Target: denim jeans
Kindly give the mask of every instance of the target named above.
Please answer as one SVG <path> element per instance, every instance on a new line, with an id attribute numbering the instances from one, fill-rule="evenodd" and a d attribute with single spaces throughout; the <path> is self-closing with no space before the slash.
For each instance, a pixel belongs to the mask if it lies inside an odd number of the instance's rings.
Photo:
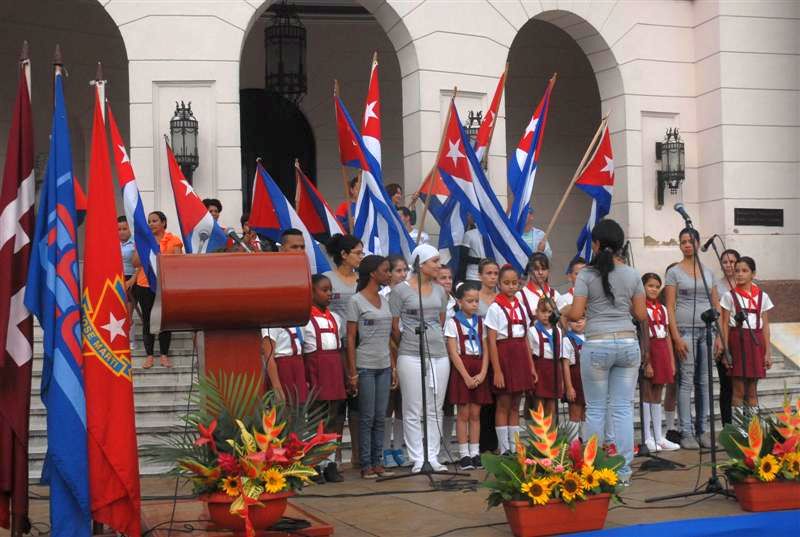
<path id="1" fill-rule="evenodd" d="M 358 368 L 358 382 L 359 422 L 360 426 L 359 435 L 359 455 L 361 467 L 367 469 L 382 465 L 385 414 L 388 405 L 391 382 L 391 368 L 375 369 Z"/>
<path id="2" fill-rule="evenodd" d="M 606 416 L 608 410 L 613 423 L 614 439 L 618 453 L 624 457 L 625 463 L 618 473 L 622 479 L 629 479 L 632 472 L 630 466 L 633 456 L 633 403 L 639 367 L 641 360 L 639 344 L 635 339 L 587 340 L 582 349 L 581 364 L 581 374 L 586 404 L 586 428 L 588 438 L 595 434 L 601 443 L 604 436 Z"/>
<path id="3" fill-rule="evenodd" d="M 678 329 L 683 341 L 688 345 L 688 354 L 684 360 L 676 359 L 679 371 L 678 411 L 681 433 L 685 436 L 699 435 L 710 430 L 710 418 L 707 351 L 706 344 L 706 327 L 687 327 Z M 695 397 L 695 420 L 693 424 L 691 416 L 691 399 L 693 392 Z"/>

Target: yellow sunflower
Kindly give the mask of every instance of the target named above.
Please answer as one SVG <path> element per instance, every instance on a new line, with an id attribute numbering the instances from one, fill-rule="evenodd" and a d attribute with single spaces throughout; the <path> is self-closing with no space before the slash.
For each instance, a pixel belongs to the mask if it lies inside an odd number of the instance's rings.
<path id="1" fill-rule="evenodd" d="M 241 483 L 239 477 L 235 476 L 230 476 L 228 477 L 224 477 L 222 481 L 221 487 L 224 492 L 230 496 L 238 496 L 240 493 Z"/>
<path id="2" fill-rule="evenodd" d="M 790 474 L 792 478 L 797 479 L 800 475 L 800 454 L 793 452 L 785 455 L 783 459 L 783 464 L 786 471 Z"/>
<path id="3" fill-rule="evenodd" d="M 548 481 L 545 479 L 533 479 L 532 481 L 522 484 L 521 489 L 524 494 L 527 494 L 532 501 L 534 505 L 542 505 L 547 503 L 549 499 L 550 490 Z"/>
<path id="4" fill-rule="evenodd" d="M 565 502 L 570 503 L 578 499 L 582 499 L 584 496 L 584 485 L 583 480 L 578 472 L 568 472 L 565 473 L 560 487 L 562 500 Z"/>
<path id="5" fill-rule="evenodd" d="M 286 487 L 286 478 L 277 470 L 273 468 L 267 470 L 261 475 L 265 483 L 265 488 L 266 492 L 272 494 L 280 492 Z"/>
<path id="6" fill-rule="evenodd" d="M 605 468 L 597 471 L 599 481 L 603 482 L 607 485 L 612 487 L 616 486 L 618 482 L 618 478 L 615 472 L 609 468 Z"/>
<path id="7" fill-rule="evenodd" d="M 582 470 L 582 476 L 584 484 L 584 488 L 587 490 L 591 490 L 596 488 L 600 486 L 600 472 L 595 470 L 591 470 L 587 471 L 585 466 Z"/>
<path id="8" fill-rule="evenodd" d="M 769 454 L 760 459 L 758 466 L 758 476 L 761 481 L 769 482 L 774 480 L 780 468 L 780 465 L 774 456 Z"/>

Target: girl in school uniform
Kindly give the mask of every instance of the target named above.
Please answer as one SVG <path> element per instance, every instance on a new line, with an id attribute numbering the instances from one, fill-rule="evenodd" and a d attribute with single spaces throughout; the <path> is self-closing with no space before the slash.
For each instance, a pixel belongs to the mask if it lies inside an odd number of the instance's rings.
<path id="1" fill-rule="evenodd" d="M 489 307 L 494 302 L 497 295 L 497 285 L 499 273 L 499 266 L 494 260 L 488 259 L 482 259 L 478 266 L 478 270 L 481 286 L 479 294 L 479 308 L 478 313 L 481 317 L 485 317 Z"/>
<path id="2" fill-rule="evenodd" d="M 645 430 L 645 444 L 651 452 L 662 451 L 672 451 L 680 449 L 680 445 L 667 439 L 662 433 L 662 399 L 664 386 L 674 383 L 675 373 L 675 360 L 669 333 L 669 320 L 666 307 L 658 299 L 662 284 L 661 278 L 656 273 L 646 273 L 641 277 L 645 292 L 648 318 L 649 342 L 649 356 L 644 356 L 642 385 L 644 398 L 643 407 L 643 426 Z"/>
<path id="3" fill-rule="evenodd" d="M 484 322 L 487 329 L 487 343 L 493 378 L 493 390 L 496 396 L 495 429 L 498 440 L 498 447 L 501 454 L 515 451 L 513 439 L 522 430 L 519 426 L 519 404 L 524 393 L 533 389 L 537 377 L 527 337 L 527 329 L 529 321 L 524 308 L 516 296 L 519 279 L 517 271 L 509 265 L 505 265 L 499 272 L 499 293 L 488 309 Z"/>
<path id="4" fill-rule="evenodd" d="M 344 431 L 341 421 L 335 419 L 343 402 L 347 397 L 342 356 L 342 339 L 344 335 L 344 324 L 341 317 L 329 309 L 332 292 L 331 280 L 326 276 L 318 274 L 312 276 L 312 304 L 310 320 L 302 329 L 303 343 L 302 347 L 309 386 L 314 391 L 318 403 L 328 404 L 328 425 L 326 432 L 334 432 L 339 435 Z M 335 462 L 335 453 L 321 464 L 324 480 L 332 482 L 339 482 L 343 480 Z"/>
<path id="5" fill-rule="evenodd" d="M 741 407 L 745 404 L 751 407 L 757 407 L 757 383 L 759 378 L 765 378 L 767 369 L 771 368 L 771 357 L 769 352 L 770 338 L 770 330 L 768 311 L 774 307 L 770 297 L 753 282 L 756 271 L 755 261 L 751 257 L 742 256 L 736 264 L 734 274 L 736 285 L 735 289 L 726 293 L 721 300 L 722 316 L 721 328 L 728 345 L 733 362 L 728 373 L 731 377 L 733 386 L 732 407 Z"/>
<path id="6" fill-rule="evenodd" d="M 301 405 L 306 402 L 308 394 L 308 388 L 303 357 L 303 336 L 301 327 L 286 328 L 276 328 L 262 329 L 263 347 L 269 385 L 281 399 L 288 401 L 291 405 Z"/>
<path id="7" fill-rule="evenodd" d="M 400 467 L 406 464 L 404 449 L 402 403 L 402 396 L 398 383 L 390 392 L 384 427 L 384 450 L 383 455 L 385 468 Z M 409 267 L 404 257 L 400 255 L 394 254 L 387 257 L 390 267 L 390 283 L 381 289 L 380 294 L 388 299 L 392 290 L 398 285 L 407 285 L 407 279 L 409 271 Z M 394 341 L 390 339 L 390 353 L 396 365 L 397 356 L 397 346 Z"/>
<path id="8" fill-rule="evenodd" d="M 440 461 L 445 464 L 455 462 L 450 450 L 455 420 L 455 406 L 446 399 L 443 409 L 443 422 L 440 453 Z M 451 268 L 446 265 L 442 265 L 439 270 L 436 280 L 438 284 L 442 286 L 447 293 L 448 297 L 447 309 L 445 316 L 445 320 L 452 319 L 456 312 L 457 302 L 452 292 L 453 284 L 453 276 Z"/>
<path id="9" fill-rule="evenodd" d="M 492 402 L 492 397 L 489 385 L 486 381 L 489 360 L 482 318 L 477 315 L 479 287 L 475 283 L 467 282 L 458 287 L 456 293 L 459 309 L 452 318 L 446 321 L 444 329 L 446 344 L 451 363 L 447 402 L 457 406 L 456 434 L 459 450 L 459 471 L 482 468 L 479 449 L 481 407 Z"/>
<path id="10" fill-rule="evenodd" d="M 560 312 L 565 323 L 567 322 L 565 315 L 568 308 L 572 303 L 574 298 L 574 287 L 578 274 L 586 265 L 585 259 L 579 256 L 571 260 L 567 269 L 567 277 L 570 283 L 570 287 L 566 293 L 561 294 L 557 303 L 557 307 Z M 564 324 L 564 328 L 569 325 Z"/>
<path id="11" fill-rule="evenodd" d="M 549 285 L 550 265 L 548 257 L 543 252 L 536 252 L 530 256 L 526 270 L 528 278 L 528 282 L 519 292 L 517 296 L 525 308 L 526 313 L 530 322 L 533 323 L 536 319 L 536 309 L 541 298 L 547 296 L 552 302 L 552 304 L 557 304 L 561 299 L 560 293 Z"/>
<path id="12" fill-rule="evenodd" d="M 566 396 L 569 412 L 569 420 L 576 425 L 579 435 L 583 438 L 582 430 L 585 419 L 586 406 L 580 370 L 580 364 L 581 352 L 585 339 L 583 334 L 585 326 L 585 316 L 577 321 L 569 321 L 567 331 L 563 340 L 564 353 L 569 362 L 568 375 L 565 371 Z"/>
<path id="13" fill-rule="evenodd" d="M 551 301 L 544 295 L 538 300 L 535 311 L 535 320 L 528 329 L 528 338 L 538 379 L 534 391 L 535 399 L 542 404 L 546 414 L 553 415 L 557 409 L 557 402 L 564 394 L 564 378 L 569 372 L 569 360 L 563 350 L 563 335 L 559 327 L 554 325 L 550 322 L 553 311 Z"/>

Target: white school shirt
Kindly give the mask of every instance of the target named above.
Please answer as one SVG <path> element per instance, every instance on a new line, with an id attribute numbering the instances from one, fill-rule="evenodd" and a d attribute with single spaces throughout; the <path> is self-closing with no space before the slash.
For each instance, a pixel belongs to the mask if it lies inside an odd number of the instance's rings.
<path id="1" fill-rule="evenodd" d="M 742 310 L 749 308 L 747 299 L 738 294 L 729 291 L 720 298 L 720 306 L 724 309 L 730 312 L 729 327 L 736 327 L 737 325 L 734 317 L 736 312 L 732 294 L 736 295 L 739 305 Z M 760 315 L 771 309 L 775 306 L 765 291 L 761 290 L 762 295 Z M 756 329 L 757 318 L 755 313 L 747 313 L 747 321 L 744 322 L 742 327 L 746 329 Z M 759 327 L 763 329 L 763 321 Z"/>
<path id="2" fill-rule="evenodd" d="M 335 350 L 339 345 L 339 341 L 344 337 L 345 331 L 345 325 L 340 316 L 334 312 L 330 312 L 332 315 L 338 327 L 338 334 L 327 333 L 323 333 L 321 337 L 322 350 Z M 316 343 L 316 331 L 314 326 L 310 320 L 302 329 L 303 337 L 303 354 L 309 354 L 317 350 Z M 320 328 L 332 328 L 325 317 L 314 316 Z"/>
<path id="3" fill-rule="evenodd" d="M 516 296 L 525 309 L 525 303 L 523 299 L 523 293 L 528 301 L 531 313 L 535 314 L 539 301 L 545 294 L 541 292 L 541 288 L 537 287 L 535 292 L 530 289 L 526 284 L 522 289 L 523 290 L 517 292 Z M 561 299 L 561 295 L 556 289 L 551 287 L 553 294 L 552 299 L 558 309 L 560 310 L 559 302 Z"/>
<path id="4" fill-rule="evenodd" d="M 559 311 L 563 310 L 565 307 L 569 306 L 573 303 L 574 299 L 574 288 L 571 288 L 569 291 L 563 294 L 560 294 L 556 300 L 556 304 Z"/>
<path id="5" fill-rule="evenodd" d="M 273 341 L 274 349 L 274 357 L 294 356 L 292 345 L 292 338 L 290 331 L 294 332 L 297 327 L 286 328 L 282 327 L 280 328 L 275 328 L 261 329 L 262 338 L 268 338 Z M 298 348 L 298 354 L 302 354 L 302 349 Z M 297 345 L 300 346 L 300 341 L 298 337 Z"/>
<path id="6" fill-rule="evenodd" d="M 504 307 L 494 301 L 488 308 L 484 321 L 484 326 L 493 329 L 497 332 L 497 340 L 508 339 L 508 320 L 504 311 Z M 523 325 L 514 323 L 512 337 L 524 337 L 526 328 L 529 322 L 524 306 L 520 302 L 518 312 L 522 314 Z"/>
<path id="7" fill-rule="evenodd" d="M 458 350 L 460 351 L 459 338 L 456 325 L 459 321 L 453 318 L 452 318 L 445 321 L 444 330 L 444 334 L 446 338 L 451 338 L 455 339 Z M 481 349 L 479 349 L 477 344 L 468 338 L 466 338 L 464 347 L 467 354 L 476 355 L 480 354 Z M 486 331 L 484 328 L 482 336 L 482 344 L 486 346 Z M 462 326 L 461 329 L 465 336 L 469 331 L 468 327 Z"/>
<path id="8" fill-rule="evenodd" d="M 534 325 L 528 328 L 528 339 L 532 353 L 538 355 L 539 349 L 539 334 Z M 553 352 L 552 345 L 550 341 L 552 337 L 552 328 L 544 331 L 547 339 L 544 343 L 544 356 L 539 358 L 552 359 L 553 357 Z M 559 348 L 559 353 L 561 358 L 566 358 L 564 350 L 564 336 L 562 331 L 558 328 Z"/>
<path id="9" fill-rule="evenodd" d="M 418 244 L 420 245 L 425 244 L 429 244 L 429 236 L 427 232 L 423 231 L 421 233 L 421 237 Z M 416 244 L 418 235 L 420 235 L 420 231 L 414 227 L 409 233 L 410 236 L 413 242 Z"/>
<path id="10" fill-rule="evenodd" d="M 448 300 L 446 312 L 446 319 L 449 320 L 453 318 L 455 314 L 455 310 L 456 302 L 455 298 L 451 295 L 449 295 Z"/>
<path id="11" fill-rule="evenodd" d="M 568 359 L 570 365 L 576 365 L 576 352 L 575 347 L 571 339 L 564 334 L 562 349 L 562 358 Z M 582 334 L 577 334 L 583 343 L 585 343 L 585 339 Z"/>
<path id="12" fill-rule="evenodd" d="M 650 327 L 650 337 L 656 339 L 665 339 L 667 336 L 667 326 L 669 322 L 668 312 L 666 307 L 662 304 L 658 304 L 661 309 L 664 320 L 664 325 L 656 325 L 650 326 L 648 322 L 648 326 Z M 653 317 L 653 313 L 652 309 L 648 307 L 647 310 L 648 316 L 651 321 L 654 321 Z"/>
<path id="13" fill-rule="evenodd" d="M 465 246 L 469 248 L 468 256 L 476 258 L 483 259 L 485 255 L 483 240 L 480 230 L 476 227 L 464 233 L 462 240 L 461 246 Z M 479 268 L 478 264 L 468 264 L 466 268 L 466 280 L 479 281 Z"/>

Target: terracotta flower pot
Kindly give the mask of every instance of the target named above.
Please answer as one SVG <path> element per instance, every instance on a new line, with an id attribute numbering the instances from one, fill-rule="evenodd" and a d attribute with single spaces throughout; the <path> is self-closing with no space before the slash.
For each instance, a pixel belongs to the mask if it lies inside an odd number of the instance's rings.
<path id="1" fill-rule="evenodd" d="M 290 491 L 274 494 L 263 494 L 258 498 L 264 507 L 250 506 L 249 511 L 249 517 L 255 530 L 265 530 L 277 523 L 282 517 L 287 507 L 289 497 L 295 494 Z M 235 498 L 223 493 L 214 493 L 200 497 L 207 505 L 210 520 L 218 527 L 237 531 L 245 531 L 245 521 L 243 517 L 230 513 L 230 507 Z"/>
<path id="2" fill-rule="evenodd" d="M 536 506 L 532 506 L 526 501 L 508 501 L 503 504 L 508 522 L 515 537 L 533 537 L 595 530 L 603 528 L 607 516 L 610 494 L 604 493 L 598 495 L 588 496 L 586 500 L 576 502 L 572 508 L 559 500 L 550 500 L 548 504 Z"/>
<path id="3" fill-rule="evenodd" d="M 734 482 L 733 487 L 738 501 L 744 511 L 767 511 L 796 509 L 800 508 L 800 481 L 775 481 L 767 483 L 759 481 L 753 478 L 748 478 L 741 482 Z"/>

